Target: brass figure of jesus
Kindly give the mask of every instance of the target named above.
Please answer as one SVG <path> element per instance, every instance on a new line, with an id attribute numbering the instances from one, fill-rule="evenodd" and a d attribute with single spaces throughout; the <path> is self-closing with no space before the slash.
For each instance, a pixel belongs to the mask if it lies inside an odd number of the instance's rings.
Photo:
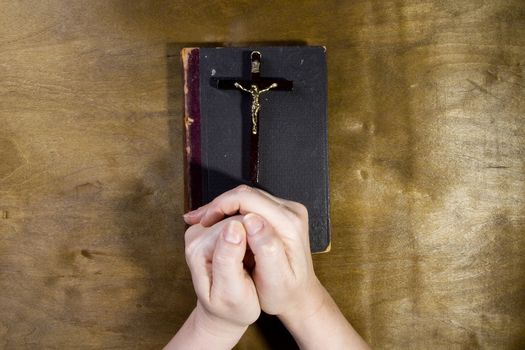
<path id="1" fill-rule="evenodd" d="M 251 108 L 252 128 L 252 134 L 257 134 L 258 127 L 257 122 L 258 124 L 258 117 L 261 106 L 259 100 L 260 102 L 260 95 L 272 89 L 277 87 L 278 85 L 277 83 L 273 83 L 268 87 L 263 89 L 259 89 L 257 85 L 252 84 L 250 89 L 245 89 L 240 83 L 235 82 L 234 85 L 235 87 L 251 94 L 252 100 Z"/>
<path id="2" fill-rule="evenodd" d="M 220 89 L 234 90 L 238 89 L 251 95 L 251 115 L 252 125 L 250 147 L 250 180 L 253 186 L 258 183 L 259 169 L 259 139 L 260 129 L 259 114 L 261 107 L 260 95 L 272 89 L 279 91 L 291 91 L 293 87 L 293 82 L 282 78 L 264 78 L 260 76 L 261 61 L 262 55 L 260 51 L 252 51 L 250 55 L 250 67 L 251 79 L 235 78 L 212 78 L 212 84 Z"/>

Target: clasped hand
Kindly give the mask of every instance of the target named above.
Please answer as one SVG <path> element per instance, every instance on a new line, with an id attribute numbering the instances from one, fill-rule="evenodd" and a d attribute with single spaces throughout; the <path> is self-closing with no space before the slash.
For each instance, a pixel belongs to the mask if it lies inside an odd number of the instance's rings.
<path id="1" fill-rule="evenodd" d="M 184 215 L 185 222 L 190 225 L 185 234 L 185 254 L 198 300 L 197 305 L 190 316 L 165 349 L 209 349 L 212 343 L 214 349 L 231 349 L 238 341 L 249 325 L 257 319 L 261 311 L 278 316 L 302 349 L 369 349 L 366 344 L 350 325 L 315 275 L 310 252 L 308 229 L 308 212 L 302 204 L 275 197 L 264 191 L 246 186 L 240 186 L 219 196 L 207 205 Z M 327 338 L 327 331 L 332 335 Z"/>
<path id="2" fill-rule="evenodd" d="M 190 269 L 195 290 L 198 297 L 197 310 L 207 320 L 219 319 L 232 328 L 245 328 L 257 319 L 261 310 L 273 315 L 286 316 L 286 312 L 293 312 L 308 303 L 315 303 L 313 291 L 317 288 L 319 283 L 314 273 L 310 251 L 308 232 L 308 217 L 306 208 L 301 204 L 275 197 L 261 190 L 243 185 L 221 195 L 210 203 L 184 216 L 185 220 L 190 226 L 185 235 L 186 251 L 186 259 Z M 254 265 L 250 267 L 251 253 Z M 240 214 L 223 219 L 225 216 Z"/>

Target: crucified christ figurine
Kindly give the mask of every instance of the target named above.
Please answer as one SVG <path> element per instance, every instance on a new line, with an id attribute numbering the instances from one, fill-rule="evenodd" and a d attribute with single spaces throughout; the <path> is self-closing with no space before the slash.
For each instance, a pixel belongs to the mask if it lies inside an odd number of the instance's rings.
<path id="1" fill-rule="evenodd" d="M 257 134 L 258 127 L 257 122 L 260 109 L 261 108 L 259 100 L 261 94 L 270 90 L 277 87 L 278 85 L 277 83 L 273 83 L 268 87 L 263 89 L 259 89 L 257 85 L 252 84 L 250 89 L 245 89 L 240 83 L 235 82 L 234 85 L 235 87 L 251 94 L 252 100 L 251 108 L 252 128 L 252 134 Z"/>
<path id="2" fill-rule="evenodd" d="M 231 78 L 213 79 L 212 81 L 215 86 L 220 89 L 224 89 L 233 90 L 238 89 L 244 92 L 250 93 L 251 97 L 251 116 L 252 124 L 250 148 L 250 180 L 253 186 L 258 183 L 259 167 L 259 136 L 260 132 L 259 113 L 261 108 L 260 95 L 272 89 L 278 91 L 290 91 L 293 87 L 293 82 L 282 78 L 264 78 L 260 76 L 261 58 L 263 57 L 259 51 L 252 51 L 250 55 L 250 67 L 251 79 L 235 78 Z"/>

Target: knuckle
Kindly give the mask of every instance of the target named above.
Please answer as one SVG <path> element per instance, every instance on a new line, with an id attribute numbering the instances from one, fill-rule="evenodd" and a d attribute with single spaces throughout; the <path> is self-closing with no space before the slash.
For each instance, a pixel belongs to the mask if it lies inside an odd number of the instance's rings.
<path id="1" fill-rule="evenodd" d="M 186 255 L 190 254 L 195 250 L 196 242 L 197 240 L 195 239 L 190 231 L 190 229 L 188 229 L 185 234 L 185 251 Z"/>
<path id="2" fill-rule="evenodd" d="M 235 188 L 235 192 L 239 194 L 244 193 L 246 193 L 252 191 L 252 187 L 249 186 L 244 184 L 241 184 Z"/>
<path id="3" fill-rule="evenodd" d="M 202 229 L 198 226 L 200 225 L 191 225 L 185 232 L 184 238 L 185 240 L 185 245 L 187 245 L 189 244 L 197 238 L 199 234 L 199 229 Z"/>
<path id="4" fill-rule="evenodd" d="M 187 230 L 186 231 L 184 237 L 185 242 L 185 246 L 187 247 L 191 244 L 192 240 L 192 235 L 190 231 L 191 227 Z"/>
<path id="5" fill-rule="evenodd" d="M 194 244 L 191 243 L 193 242 L 186 242 L 185 245 L 185 255 L 187 258 L 191 256 L 193 254 L 194 248 Z"/>
<path id="6" fill-rule="evenodd" d="M 297 203 L 296 205 L 296 209 L 300 217 L 301 216 L 303 218 L 307 218 L 308 216 L 308 210 L 305 205 L 304 205 L 301 203 Z"/>
<path id="7" fill-rule="evenodd" d="M 209 205 L 209 207 L 204 217 L 205 217 L 208 219 L 213 218 L 211 217 L 221 216 L 222 211 L 221 210 L 221 205 L 220 200 L 219 198 L 215 198 Z"/>
<path id="8" fill-rule="evenodd" d="M 213 212 L 217 211 L 218 203 L 217 205 L 218 200 L 216 197 L 215 199 L 211 201 L 208 205 L 207 211 L 206 212 L 203 216 L 203 218 L 210 215 L 210 213 L 215 213 Z"/>
<path id="9" fill-rule="evenodd" d="M 187 242 L 185 246 L 185 256 L 187 264 L 191 266 L 195 264 L 195 263 L 203 253 L 201 247 L 199 240 L 192 240 L 188 242 Z"/>
<path id="10" fill-rule="evenodd" d="M 297 229 L 303 229 L 305 225 L 305 221 L 304 218 L 300 217 L 297 213 L 293 212 L 288 212 L 288 218 L 293 227 Z"/>
<path id="11" fill-rule="evenodd" d="M 187 260 L 191 256 L 192 252 L 192 248 L 187 244 L 186 243 L 185 250 L 185 256 Z"/>
<path id="12" fill-rule="evenodd" d="M 185 247 L 185 256 L 187 264 L 191 266 L 192 265 L 193 265 L 196 260 L 198 253 L 196 249 L 194 244 L 190 244 Z"/>
<path id="13" fill-rule="evenodd" d="M 308 216 L 308 210 L 304 204 L 297 202 L 290 202 L 289 206 L 292 211 L 302 218 L 307 218 Z"/>

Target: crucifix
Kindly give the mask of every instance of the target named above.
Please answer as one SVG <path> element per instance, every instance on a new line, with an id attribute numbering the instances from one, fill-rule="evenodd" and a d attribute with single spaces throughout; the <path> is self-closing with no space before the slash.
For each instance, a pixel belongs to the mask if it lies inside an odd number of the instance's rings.
<path id="1" fill-rule="evenodd" d="M 259 137 L 260 125 L 259 116 L 261 108 L 261 104 L 260 99 L 262 94 L 271 90 L 291 91 L 293 87 L 293 82 L 282 78 L 262 78 L 260 75 L 262 54 L 258 51 L 252 51 L 250 55 L 250 71 L 251 75 L 250 80 L 240 78 L 238 79 L 214 79 L 215 86 L 220 89 L 226 89 L 230 90 L 234 89 L 251 94 L 251 119 L 250 174 L 250 180 L 253 186 L 258 183 L 259 171 Z"/>

